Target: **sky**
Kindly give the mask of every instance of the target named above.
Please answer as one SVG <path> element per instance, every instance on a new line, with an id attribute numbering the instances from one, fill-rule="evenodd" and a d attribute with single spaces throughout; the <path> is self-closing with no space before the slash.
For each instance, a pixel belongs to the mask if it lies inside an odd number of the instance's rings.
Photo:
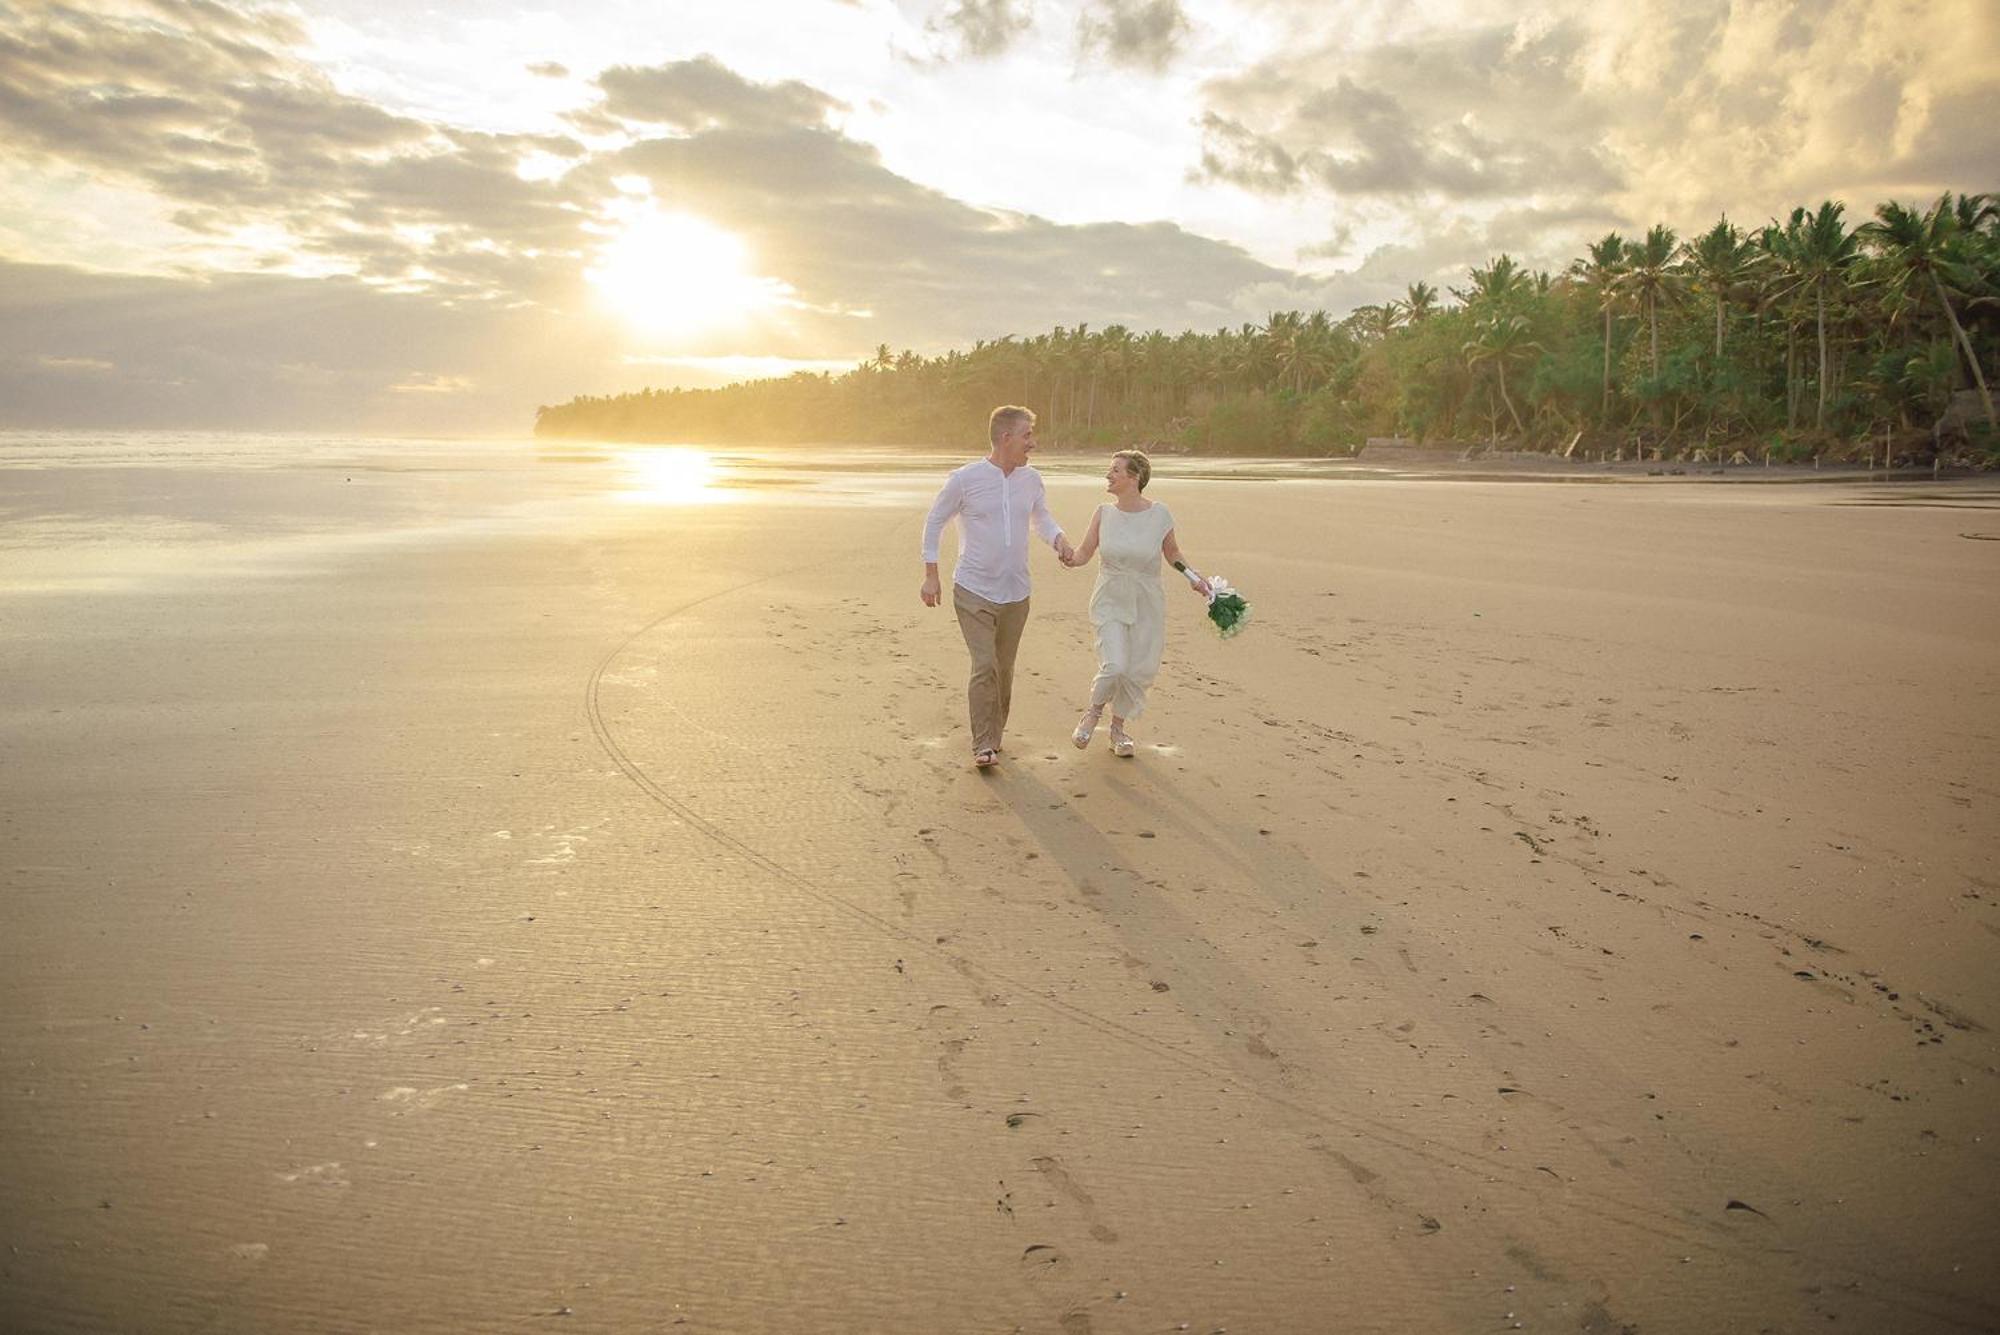
<path id="1" fill-rule="evenodd" d="M 1664 222 L 1688 236 L 1725 215 L 1747 227 L 1831 197 L 1861 222 L 1879 201 L 2000 188 L 2000 5 L 1991 0 L 1655 0 L 1625 7 L 1596 0 L 567 0 L 561 5 L 363 0 L 260 4 L 213 0 L 0 0 L 0 427 L 334 430 L 459 434 L 526 433 L 537 405 L 588 395 L 850 367 L 881 345 L 929 354 L 1061 326 L 1208 331 L 1290 309 L 1348 310 L 1395 297 L 1419 279 L 1444 289 L 1498 253 L 1556 270 L 1596 237 Z"/>

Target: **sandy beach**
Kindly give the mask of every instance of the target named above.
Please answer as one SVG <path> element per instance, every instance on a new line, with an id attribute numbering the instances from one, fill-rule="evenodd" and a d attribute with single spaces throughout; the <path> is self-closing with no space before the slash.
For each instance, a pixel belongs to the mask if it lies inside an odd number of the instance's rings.
<path id="1" fill-rule="evenodd" d="M 730 471 L 640 470 L 581 450 L 504 475 L 334 468 L 259 476 L 259 506 L 320 516 L 369 487 L 396 500 L 393 538 L 324 537 L 212 559 L 112 561 L 72 586 L 72 549 L 9 549 L 0 568 L 0 1324 L 10 1331 L 1403 1332 L 1944 1332 L 2000 1329 L 2000 837 L 2000 490 L 1989 481 L 1907 484 L 1181 477 L 1162 459 L 1153 478 L 1191 558 L 1251 595 L 1256 624 L 1225 644 L 1171 587 L 1167 660 L 1132 761 L 1067 742 L 1092 669 L 1084 575 L 1042 553 L 1005 758 L 992 774 L 970 768 L 957 626 L 918 602 L 918 535 L 936 466 L 826 471 L 807 453 Z M 171 473 L 112 467 L 58 505 L 48 478 L 16 530 L 131 523 L 123 498 Z M 1098 497 L 1094 458 L 1051 465 L 1055 513 L 1079 533 Z M 227 509 L 191 517 L 162 502 L 147 512 L 239 532 Z M 468 488 L 489 520 L 451 523 Z"/>

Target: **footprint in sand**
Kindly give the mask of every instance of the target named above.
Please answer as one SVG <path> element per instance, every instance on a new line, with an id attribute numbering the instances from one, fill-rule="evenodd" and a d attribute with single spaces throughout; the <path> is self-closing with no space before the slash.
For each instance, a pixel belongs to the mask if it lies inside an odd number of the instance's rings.
<path id="1" fill-rule="evenodd" d="M 1038 1288 L 1051 1283 L 1061 1283 L 1069 1276 L 1072 1267 L 1068 1257 L 1052 1244 L 1036 1243 L 1025 1248 L 1020 1258 L 1023 1275 Z M 1056 1315 L 1057 1325 L 1064 1335 L 1091 1335 L 1093 1325 L 1087 1310 L 1080 1301 L 1071 1301 Z"/>
<path id="2" fill-rule="evenodd" d="M 1322 1146 L 1314 1146 L 1341 1165 L 1357 1185 L 1368 1186 L 1379 1180 L 1380 1174 L 1344 1154 Z"/>
<path id="3" fill-rule="evenodd" d="M 1407 1219 L 1413 1215 L 1428 1231 L 1435 1231 L 1429 1226 L 1435 1223 L 1435 1214 L 1415 1209 L 1384 1179 L 1381 1173 L 1314 1137 L 1308 1140 L 1308 1148 L 1335 1164 L 1356 1185 L 1371 1204 L 1392 1215 Z"/>
<path id="4" fill-rule="evenodd" d="M 1020 1262 L 1024 1272 L 1030 1279 L 1040 1282 L 1067 1275 L 1071 1268 L 1070 1260 L 1053 1244 L 1038 1244 L 1029 1245 L 1021 1255 Z"/>
<path id="5" fill-rule="evenodd" d="M 969 1092 L 958 1069 L 958 1060 L 970 1043 L 971 1037 L 965 1030 L 962 1012 L 947 1003 L 931 1006 L 923 1025 L 936 1037 L 940 1047 L 937 1066 L 946 1097 L 955 1101 L 964 1101 Z"/>
<path id="6" fill-rule="evenodd" d="M 1110 1243 L 1118 1240 L 1119 1234 L 1102 1221 L 1094 1199 L 1070 1174 L 1058 1158 L 1050 1156 L 1038 1156 L 1031 1161 L 1036 1170 L 1057 1190 L 1077 1205 L 1083 1214 L 1092 1238 L 1100 1242 Z"/>

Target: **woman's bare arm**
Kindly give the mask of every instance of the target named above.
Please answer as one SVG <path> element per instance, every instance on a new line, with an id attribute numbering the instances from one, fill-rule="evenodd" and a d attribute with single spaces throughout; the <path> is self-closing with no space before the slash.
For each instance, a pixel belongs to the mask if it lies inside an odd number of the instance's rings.
<path id="1" fill-rule="evenodd" d="M 1162 554 L 1169 564 L 1177 568 L 1184 564 L 1185 558 L 1178 545 L 1175 530 L 1170 529 L 1163 538 L 1162 547 Z M 1189 586 L 1205 597 L 1209 591 L 1206 579 L 1202 579 L 1197 582 L 1191 581 Z"/>
<path id="2" fill-rule="evenodd" d="M 1102 510 L 1094 512 L 1085 537 L 1081 545 L 1077 548 L 1070 564 L 1077 567 L 1087 564 L 1095 554 L 1099 544 L 1099 534 Z"/>

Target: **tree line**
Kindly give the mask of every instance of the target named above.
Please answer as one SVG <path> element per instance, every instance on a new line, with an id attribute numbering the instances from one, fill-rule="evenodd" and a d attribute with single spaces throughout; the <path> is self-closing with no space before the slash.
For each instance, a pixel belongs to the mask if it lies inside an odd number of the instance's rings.
<path id="1" fill-rule="evenodd" d="M 577 399 L 537 410 L 537 436 L 710 443 L 942 443 L 961 440 L 996 402 L 1034 407 L 1045 445 L 1081 449 L 1138 443 L 1219 454 L 1350 454 L 1371 436 L 1620 458 L 1855 457 L 2000 459 L 1991 379 L 2000 347 L 2000 195 L 1945 195 L 1926 208 L 1887 202 L 1857 226 L 1835 200 L 1747 230 L 1724 218 L 1690 239 L 1661 224 L 1634 238 L 1610 232 L 1561 272 L 1530 271 L 1505 254 L 1469 271 L 1463 288 L 1411 283 L 1403 297 L 1335 319 L 1323 310 L 1274 312 L 1264 323 L 1181 334 L 1079 325 L 1025 338 L 1011 336 L 931 357 L 883 347 L 851 370 L 745 382 L 714 389 L 673 389 Z"/>

